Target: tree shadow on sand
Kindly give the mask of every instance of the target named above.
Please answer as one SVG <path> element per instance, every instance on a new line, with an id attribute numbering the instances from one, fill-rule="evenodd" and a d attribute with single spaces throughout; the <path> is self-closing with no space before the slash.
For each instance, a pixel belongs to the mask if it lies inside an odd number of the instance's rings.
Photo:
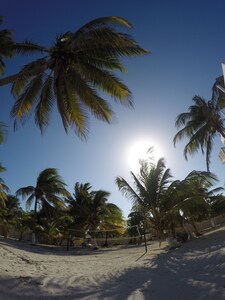
<path id="1" fill-rule="evenodd" d="M 97 290 L 92 285 L 83 289 L 76 290 L 77 299 L 108 299 L 119 300 L 123 299 L 150 300 L 179 299 L 206 300 L 215 299 L 219 300 L 225 299 L 225 241 L 220 242 L 222 233 L 225 238 L 224 232 L 219 232 L 207 237 L 207 240 L 203 237 L 192 241 L 173 251 L 154 257 L 153 259 L 143 258 L 144 267 L 137 267 L 128 269 L 117 277 L 110 278 L 99 286 Z M 208 246 L 210 238 L 210 246 Z M 92 293 L 90 296 L 90 290 Z"/>
<path id="2" fill-rule="evenodd" d="M 60 300 L 73 299 L 77 299 L 75 295 L 66 295 L 61 292 L 61 287 L 55 285 L 50 288 L 54 288 L 54 293 L 49 290 L 46 291 L 42 286 L 42 279 L 38 277 L 20 276 L 18 277 L 3 277 L 5 278 L 0 277 L 0 299 L 9 300 L 43 300 L 41 299 L 50 300 Z M 58 295 L 56 294 L 58 289 Z"/>
<path id="3" fill-rule="evenodd" d="M 123 270 L 123 268 L 117 276 L 113 271 L 105 274 L 105 279 L 98 271 L 96 262 L 96 275 L 89 278 L 84 276 L 66 276 L 59 278 L 54 276 L 51 278 L 29 277 L 8 277 L 0 278 L 0 299 L 8 300 L 21 299 L 25 300 L 29 299 L 64 300 L 62 299 L 105 300 L 163 300 L 167 299 L 180 300 L 220 300 L 225 299 L 225 231 L 219 231 L 184 244 L 181 248 L 151 257 L 147 254 L 140 258 L 140 251 L 136 258 L 132 256 L 134 260 L 134 266 Z"/>

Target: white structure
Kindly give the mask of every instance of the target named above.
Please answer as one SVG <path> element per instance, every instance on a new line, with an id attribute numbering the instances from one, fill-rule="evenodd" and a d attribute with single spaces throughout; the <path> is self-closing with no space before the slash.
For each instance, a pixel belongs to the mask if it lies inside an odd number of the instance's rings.
<path id="1" fill-rule="evenodd" d="M 223 86 L 219 85 L 217 85 L 218 90 L 219 88 L 224 94 L 225 92 L 225 63 L 222 63 L 222 68 L 223 72 L 224 82 Z"/>

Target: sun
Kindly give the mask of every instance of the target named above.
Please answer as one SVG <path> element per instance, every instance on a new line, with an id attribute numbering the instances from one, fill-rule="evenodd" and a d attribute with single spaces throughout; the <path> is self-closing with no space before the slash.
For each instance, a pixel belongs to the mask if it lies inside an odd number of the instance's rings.
<path id="1" fill-rule="evenodd" d="M 133 142 L 132 142 L 128 148 L 127 155 L 127 163 L 129 167 L 132 172 L 136 172 L 140 169 L 140 165 L 139 161 L 143 159 L 146 159 L 150 157 L 154 158 L 153 162 L 157 162 L 159 158 L 163 156 L 160 148 L 157 144 L 152 141 L 145 139 L 141 139 Z M 148 153 L 149 148 L 153 148 L 153 151 L 150 153 Z"/>

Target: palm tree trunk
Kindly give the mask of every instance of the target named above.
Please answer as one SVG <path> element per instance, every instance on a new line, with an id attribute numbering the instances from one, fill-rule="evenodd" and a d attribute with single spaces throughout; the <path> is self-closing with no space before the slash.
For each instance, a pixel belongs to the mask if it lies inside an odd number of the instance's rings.
<path id="1" fill-rule="evenodd" d="M 104 247 L 108 247 L 108 231 L 106 231 L 105 241 L 104 246 Z"/>
<path id="2" fill-rule="evenodd" d="M 99 248 L 96 238 L 96 234 L 94 231 L 94 240 L 93 238 L 94 249 L 97 249 L 95 250 L 99 249 Z"/>
<path id="3" fill-rule="evenodd" d="M 161 248 L 162 241 L 164 237 L 162 226 L 162 223 L 160 218 L 159 223 L 159 228 L 158 226 L 159 235 L 159 248 Z"/>
<path id="4" fill-rule="evenodd" d="M 146 237 L 145 228 L 143 233 L 144 237 L 145 249 L 146 254 L 148 249 L 147 248 L 147 241 Z"/>
<path id="5" fill-rule="evenodd" d="M 37 198 L 35 198 L 34 213 L 33 225 L 32 238 L 32 244 L 35 245 L 36 243 L 36 230 L 35 230 L 37 218 Z"/>

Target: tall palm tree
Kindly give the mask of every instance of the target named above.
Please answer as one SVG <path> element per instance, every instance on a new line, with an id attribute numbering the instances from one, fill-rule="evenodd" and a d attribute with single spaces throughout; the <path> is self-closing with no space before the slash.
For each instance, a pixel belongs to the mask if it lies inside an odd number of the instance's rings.
<path id="1" fill-rule="evenodd" d="M 195 153 L 200 149 L 204 155 L 206 151 L 206 160 L 207 172 L 210 168 L 210 159 L 212 151 L 213 146 L 213 142 L 215 138 L 218 134 L 225 138 L 224 115 L 222 110 L 224 109 L 225 105 L 225 97 L 215 97 L 208 101 L 198 95 L 193 98 L 194 104 L 189 107 L 189 111 L 178 115 L 175 124 L 178 129 L 180 129 L 176 134 L 173 140 L 175 146 L 178 141 L 188 137 L 189 140 L 184 149 L 184 155 L 186 160 L 188 159 L 188 155 L 191 155 Z"/>
<path id="2" fill-rule="evenodd" d="M 34 215 L 35 219 L 34 222 L 36 222 L 36 216 L 39 203 L 42 208 L 48 208 L 49 205 L 55 207 L 63 207 L 64 203 L 62 199 L 62 196 L 68 197 L 69 193 L 66 189 L 66 185 L 60 176 L 55 168 L 47 168 L 40 173 L 37 179 L 36 186 L 28 186 L 20 188 L 16 192 L 16 196 L 22 196 L 23 199 L 26 199 L 26 204 L 29 209 L 31 205 L 34 201 Z M 35 243 L 35 229 L 33 232 L 33 243 Z"/>
<path id="3" fill-rule="evenodd" d="M 127 34 L 117 31 L 117 26 L 128 28 L 133 27 L 130 23 L 124 19 L 119 17 L 103 17 L 94 20 L 86 24 L 75 32 L 67 32 L 57 37 L 56 41 L 52 47 L 48 48 L 32 44 L 34 49 L 45 54 L 47 54 L 36 60 L 31 62 L 24 66 L 18 74 L 13 75 L 0 79 L 0 85 L 12 84 L 12 92 L 16 100 L 11 112 L 11 114 L 15 121 L 15 127 L 18 122 L 24 122 L 27 116 L 34 112 L 35 114 L 35 121 L 42 132 L 49 123 L 51 112 L 55 101 L 62 120 L 63 125 L 66 133 L 69 127 L 73 128 L 80 137 L 85 137 L 87 132 L 87 124 L 89 112 L 99 119 L 110 123 L 113 113 L 110 104 L 102 97 L 98 91 L 105 93 L 121 103 L 132 106 L 132 100 L 131 93 L 127 86 L 117 77 L 114 71 L 126 72 L 121 62 L 121 58 L 141 55 L 149 52 L 139 46 L 135 40 Z M 31 46 L 27 41 L 25 45 Z"/>
<path id="4" fill-rule="evenodd" d="M 161 238 L 163 235 L 163 231 L 162 216 L 160 208 L 169 184 L 171 181 L 172 176 L 170 170 L 171 169 L 166 168 L 165 162 L 163 158 L 160 158 L 156 164 L 152 163 L 149 164 L 147 161 L 142 161 L 139 174 L 137 177 L 132 171 L 131 173 L 134 183 L 134 187 L 131 186 L 124 178 L 120 177 L 116 177 L 116 183 L 120 191 L 134 203 L 132 204 L 138 206 L 143 219 L 144 226 L 150 219 L 154 227 L 158 232 Z"/>

